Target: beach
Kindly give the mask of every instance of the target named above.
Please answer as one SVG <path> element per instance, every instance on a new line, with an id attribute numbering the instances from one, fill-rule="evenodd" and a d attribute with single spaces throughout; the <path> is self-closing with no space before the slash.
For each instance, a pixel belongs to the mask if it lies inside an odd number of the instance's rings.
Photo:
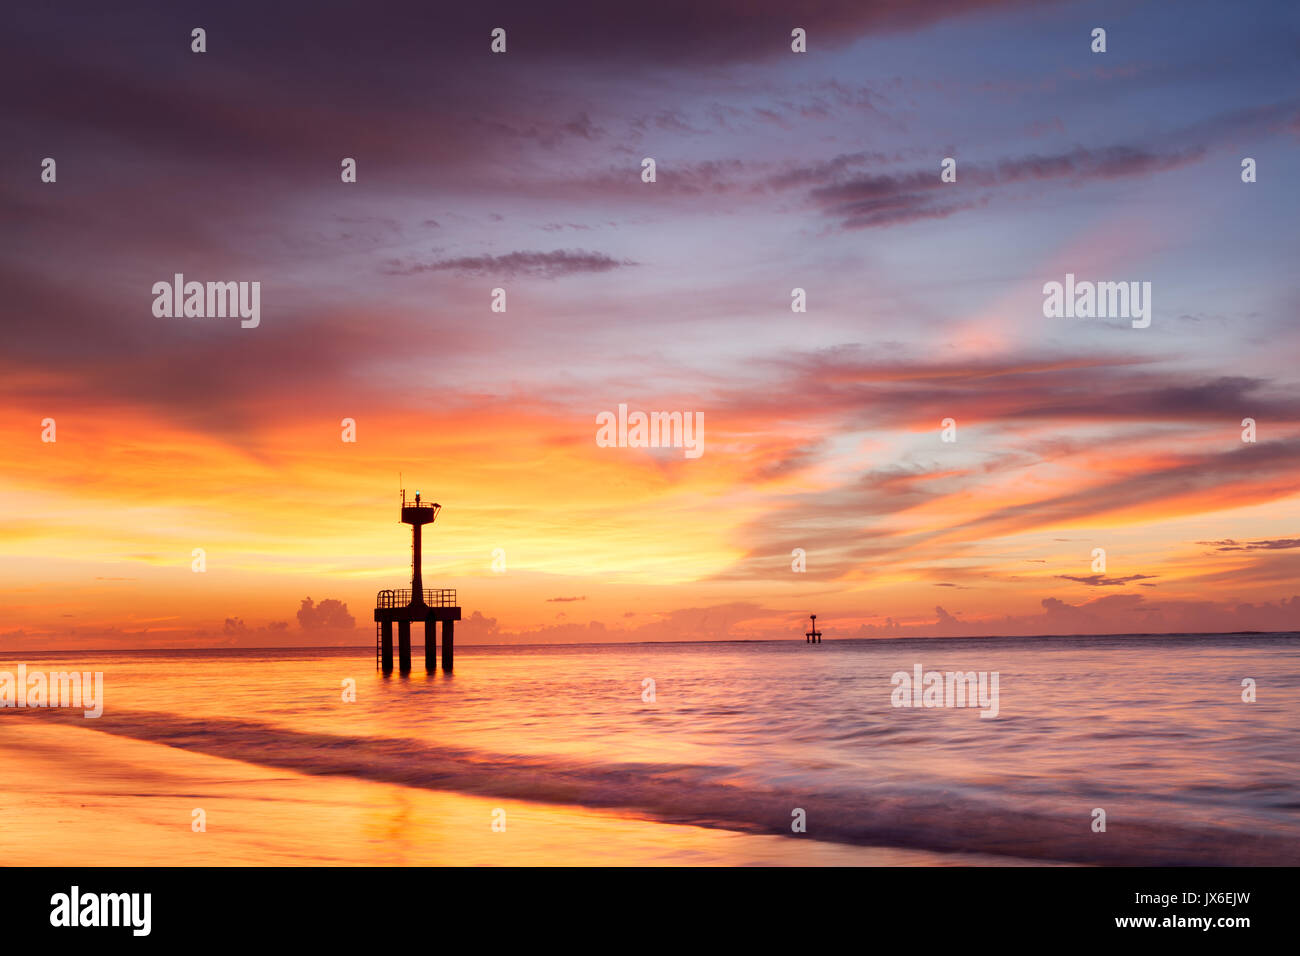
<path id="1" fill-rule="evenodd" d="M 974 854 L 941 854 L 893 848 L 866 848 L 686 825 L 666 824 L 568 806 L 496 800 L 339 777 L 311 777 L 67 726 L 0 724 L 0 764 L 7 769 L 0 781 L 0 856 L 11 866 L 75 865 L 82 866 L 372 866 L 777 865 L 884 866 L 988 864 L 1004 862 Z M 192 813 L 198 807 L 206 812 L 206 831 L 194 832 Z M 492 831 L 493 810 L 505 810 L 505 829 Z"/>
<path id="2" fill-rule="evenodd" d="M 846 642 L 831 644 L 709 644 L 465 649 L 454 675 L 383 675 L 354 650 L 121 652 L 24 658 L 29 668 L 82 668 L 104 672 L 104 715 L 88 719 L 75 709 L 0 709 L 0 852 L 12 865 L 72 861 L 86 865 L 757 865 L 1292 864 L 1300 860 L 1296 744 L 1300 643 L 1294 636 Z M 896 706 L 894 675 L 932 666 L 1000 673 L 997 716 L 975 708 Z M 1261 686 L 1259 701 L 1244 703 L 1238 685 L 1246 672 Z M 1150 647 L 1179 640 L 1174 671 Z M 1097 807 L 1107 809 L 1107 830 L 1092 826 Z M 344 701 L 347 681 L 355 681 L 356 701 Z"/>

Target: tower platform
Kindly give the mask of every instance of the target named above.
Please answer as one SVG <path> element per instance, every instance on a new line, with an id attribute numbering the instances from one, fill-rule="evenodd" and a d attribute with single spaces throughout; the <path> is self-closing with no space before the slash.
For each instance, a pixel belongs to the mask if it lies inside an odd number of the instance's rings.
<path id="1" fill-rule="evenodd" d="M 386 589 L 377 593 L 374 614 L 376 625 L 376 664 L 385 674 L 393 671 L 393 628 L 396 623 L 398 634 L 398 668 L 403 675 L 411 670 L 411 623 L 423 621 L 425 630 L 425 662 L 427 672 L 436 670 L 436 630 L 441 626 L 442 665 L 444 672 L 452 672 L 454 657 L 454 622 L 462 619 L 455 589 L 423 589 L 422 584 L 422 554 L 421 527 L 436 520 L 441 505 L 422 501 L 418 491 L 414 501 L 408 501 L 402 493 L 401 522 L 412 525 L 412 587 L 408 589 Z"/>

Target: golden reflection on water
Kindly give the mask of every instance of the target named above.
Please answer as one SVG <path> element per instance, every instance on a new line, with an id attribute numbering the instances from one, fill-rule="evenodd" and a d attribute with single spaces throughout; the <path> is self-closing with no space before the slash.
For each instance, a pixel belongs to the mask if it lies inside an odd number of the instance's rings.
<path id="1" fill-rule="evenodd" d="M 0 761 L 7 769 L 0 787 L 0 856 L 8 865 L 659 865 L 801 864 L 806 865 L 895 865 L 1009 861 L 906 850 L 859 848 L 807 840 L 659 823 L 604 812 L 422 790 L 340 777 L 308 777 L 69 726 L 6 719 L 0 722 Z M 195 807 L 206 812 L 206 832 L 194 832 L 190 825 Z M 505 830 L 492 831 L 493 810 L 505 811 Z"/>

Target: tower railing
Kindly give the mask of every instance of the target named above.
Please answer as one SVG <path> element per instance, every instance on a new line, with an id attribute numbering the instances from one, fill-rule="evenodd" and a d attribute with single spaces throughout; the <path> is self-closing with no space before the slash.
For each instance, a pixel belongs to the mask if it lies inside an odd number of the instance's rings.
<path id="1" fill-rule="evenodd" d="M 408 606 L 411 602 L 412 589 L 385 589 L 377 593 L 375 608 L 396 608 Z M 422 589 L 423 603 L 429 607 L 457 607 L 457 593 L 455 589 Z"/>

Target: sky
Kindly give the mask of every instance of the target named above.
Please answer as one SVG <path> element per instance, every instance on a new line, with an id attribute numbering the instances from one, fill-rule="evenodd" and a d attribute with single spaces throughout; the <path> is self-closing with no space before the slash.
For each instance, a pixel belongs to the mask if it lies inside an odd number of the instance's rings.
<path id="1" fill-rule="evenodd" d="M 0 41 L 0 649 L 329 644 L 370 641 L 375 591 L 409 585 L 410 530 L 397 522 L 400 488 L 444 506 L 425 538 L 425 586 L 458 588 L 467 643 L 800 638 L 811 612 L 827 637 L 1287 630 L 1300 622 L 1300 411 L 1296 275 L 1300 163 L 1300 9 L 1293 3 L 830 2 L 489 3 L 321 3 L 291 8 L 234 2 L 16 5 Z M 1151 322 L 1044 316 L 1044 284 L 1081 280 L 1151 283 Z M 703 453 L 600 445 L 596 416 L 619 408 L 703 414 Z M 260 282 L 260 319 L 155 316 L 153 285 L 185 280 Z M 793 28 L 806 30 L 807 53 L 791 51 Z M 940 181 L 943 159 L 956 160 L 956 182 Z M 495 27 L 506 30 L 506 52 L 490 51 Z"/>

